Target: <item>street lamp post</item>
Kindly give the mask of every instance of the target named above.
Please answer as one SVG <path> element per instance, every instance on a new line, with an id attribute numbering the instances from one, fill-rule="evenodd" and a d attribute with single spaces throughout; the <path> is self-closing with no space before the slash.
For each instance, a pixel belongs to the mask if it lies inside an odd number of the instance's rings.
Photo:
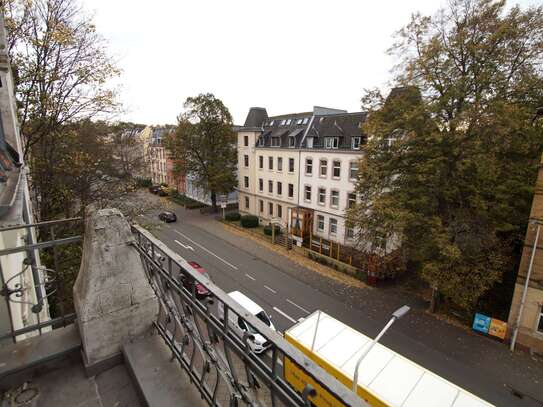
<path id="1" fill-rule="evenodd" d="M 358 379 L 359 371 L 359 367 L 362 361 L 376 344 L 377 344 L 380 339 L 387 331 L 394 322 L 404 316 L 410 309 L 406 304 L 395 311 L 392 315 L 392 317 L 389 321 L 362 354 L 358 360 L 355 367 L 352 387 L 352 391 L 356 393 L 357 391 Z"/>

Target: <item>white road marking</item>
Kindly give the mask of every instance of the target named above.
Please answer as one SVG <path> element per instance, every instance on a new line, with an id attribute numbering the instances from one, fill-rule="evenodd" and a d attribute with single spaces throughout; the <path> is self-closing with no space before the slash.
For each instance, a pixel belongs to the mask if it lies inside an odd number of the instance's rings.
<path id="1" fill-rule="evenodd" d="M 266 285 L 264 285 L 264 289 L 265 288 L 275 294 L 277 294 L 277 292 L 273 289 L 269 287 Z"/>
<path id="2" fill-rule="evenodd" d="M 191 246 L 185 245 L 178 241 L 179 240 L 174 240 L 174 241 L 185 249 L 189 250 L 194 251 L 194 250 Z"/>
<path id="3" fill-rule="evenodd" d="M 229 266 L 235 270 L 238 270 L 238 268 L 220 257 L 215 254 L 200 244 L 191 239 L 187 236 L 180 232 L 176 230 L 173 231 L 175 232 L 182 236 L 210 254 Z"/>
<path id="4" fill-rule="evenodd" d="M 297 321 L 282 311 L 276 307 L 273 307 L 273 309 L 281 315 L 289 320 L 294 323 L 298 322 Z"/>
<path id="5" fill-rule="evenodd" d="M 249 274 L 245 274 L 245 276 L 254 281 L 256 281 L 256 279 L 250 275 Z"/>
<path id="6" fill-rule="evenodd" d="M 310 314 L 310 312 L 304 308 L 300 306 L 292 301 L 288 299 L 286 299 L 287 302 L 296 307 L 304 312 L 308 314 Z"/>

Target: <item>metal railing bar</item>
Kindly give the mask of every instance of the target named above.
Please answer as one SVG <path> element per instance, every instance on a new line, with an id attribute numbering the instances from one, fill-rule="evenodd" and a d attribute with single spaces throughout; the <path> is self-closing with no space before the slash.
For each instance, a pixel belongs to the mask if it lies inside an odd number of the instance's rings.
<path id="1" fill-rule="evenodd" d="M 71 237 L 58 239 L 53 241 L 49 241 L 37 243 L 29 245 L 20 246 L 20 247 L 6 249 L 0 250 L 0 256 L 3 256 L 15 253 L 24 252 L 29 250 L 33 250 L 37 249 L 38 250 L 56 246 L 61 245 L 69 244 L 77 242 L 82 241 L 83 237 L 80 235 Z"/>
<path id="2" fill-rule="evenodd" d="M 17 225 L 6 227 L 0 228 L 0 232 L 2 232 L 19 229 L 37 227 L 44 226 L 48 226 L 63 223 L 79 221 L 83 219 L 82 217 L 77 217 L 73 218 L 70 218 L 58 220 L 47 221 L 35 223 Z"/>
<path id="3" fill-rule="evenodd" d="M 47 327 L 58 324 L 62 324 L 63 320 L 69 321 L 70 324 L 75 321 L 76 317 L 76 313 L 70 313 L 65 316 L 52 319 L 36 324 L 30 325 L 25 327 L 0 336 L 0 340 L 21 335 Z"/>

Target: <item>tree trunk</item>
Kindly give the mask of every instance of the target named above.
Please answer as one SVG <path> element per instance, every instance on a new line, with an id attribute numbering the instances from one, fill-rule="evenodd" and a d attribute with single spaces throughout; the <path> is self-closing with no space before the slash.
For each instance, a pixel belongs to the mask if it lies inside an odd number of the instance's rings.
<path id="1" fill-rule="evenodd" d="M 217 201 L 216 192 L 212 190 L 211 193 L 211 200 L 212 204 L 213 212 L 216 212 L 217 210 L 217 204 L 216 199 Z"/>

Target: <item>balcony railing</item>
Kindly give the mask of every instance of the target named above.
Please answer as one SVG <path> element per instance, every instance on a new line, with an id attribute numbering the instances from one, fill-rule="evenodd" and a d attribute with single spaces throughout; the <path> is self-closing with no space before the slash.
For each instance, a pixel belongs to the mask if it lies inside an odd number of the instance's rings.
<path id="1" fill-rule="evenodd" d="M 10 328 L 7 332 L 0 332 L 0 341 L 11 338 L 13 342 L 73 323 L 75 316 L 72 293 L 75 280 L 79 270 L 82 246 L 83 224 L 81 217 L 1 228 L 0 232 L 4 246 L 0 251 L 0 301 L 5 301 Z"/>
<path id="2" fill-rule="evenodd" d="M 302 394 L 297 393 L 286 381 L 283 374 L 283 361 L 285 356 L 313 379 L 316 383 L 334 396 L 340 403 L 350 406 L 365 406 L 365 402 L 286 341 L 280 334 L 272 330 L 256 317 L 252 315 L 223 291 L 145 229 L 135 225 L 131 227 L 136 239 L 135 244 L 141 255 L 146 273 L 159 301 L 159 313 L 153 324 L 156 331 L 162 338 L 171 351 L 173 359 L 177 360 L 197 387 L 205 400 L 211 405 L 226 405 L 235 406 L 239 404 L 280 406 L 285 405 L 307 406 L 311 404 L 309 396 L 316 396 L 316 390 L 308 383 Z M 259 355 L 253 352 L 250 342 L 255 337 L 246 333 L 242 336 L 226 321 L 233 320 L 232 315 L 249 327 L 251 332 L 257 332 L 264 337 L 269 345 L 267 352 Z M 209 295 L 202 299 L 198 295 L 197 285 L 205 287 Z M 219 317 L 219 306 L 223 311 Z"/>

